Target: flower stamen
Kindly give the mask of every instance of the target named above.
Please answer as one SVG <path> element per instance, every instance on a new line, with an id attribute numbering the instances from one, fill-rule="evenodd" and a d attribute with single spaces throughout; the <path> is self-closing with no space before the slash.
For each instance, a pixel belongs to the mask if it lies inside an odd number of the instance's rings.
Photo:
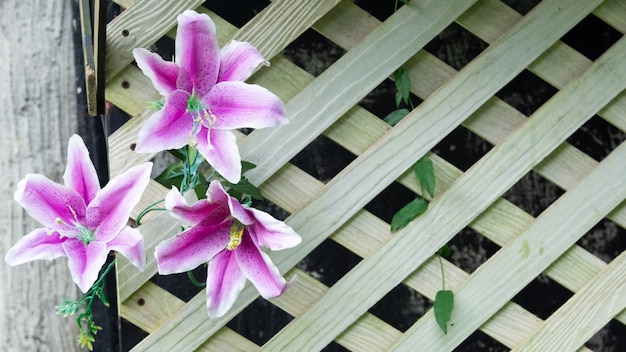
<path id="1" fill-rule="evenodd" d="M 238 220 L 234 220 L 233 224 L 231 225 L 230 232 L 230 239 L 228 244 L 227 245 L 226 249 L 228 250 L 232 250 L 239 246 L 241 243 L 244 230 L 244 225 L 240 222 Z"/>

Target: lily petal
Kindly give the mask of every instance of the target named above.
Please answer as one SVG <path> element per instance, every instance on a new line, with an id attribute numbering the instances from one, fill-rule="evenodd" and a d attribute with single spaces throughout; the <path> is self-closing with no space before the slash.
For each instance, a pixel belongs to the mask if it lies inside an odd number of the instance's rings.
<path id="1" fill-rule="evenodd" d="M 5 262 L 9 265 L 13 266 L 25 263 L 34 260 L 52 260 L 66 255 L 61 243 L 68 238 L 61 239 L 58 233 L 49 234 L 45 228 L 40 228 L 33 231 L 20 239 L 14 246 L 10 248 L 5 257 Z"/>
<path id="2" fill-rule="evenodd" d="M 66 224 L 73 225 L 77 223 L 77 219 L 84 218 L 86 208 L 85 203 L 82 197 L 72 189 L 53 182 L 43 175 L 35 174 L 28 174 L 25 178 L 18 183 L 14 198 L 33 218 L 45 226 L 54 230 L 62 231 Z"/>
<path id="3" fill-rule="evenodd" d="M 254 71 L 259 65 L 264 64 L 266 67 L 270 65 L 268 61 L 264 58 L 256 48 L 249 43 L 232 40 L 231 42 L 222 48 L 220 58 L 220 67 L 218 79 L 218 82 L 227 81 L 245 81 Z"/>
<path id="4" fill-rule="evenodd" d="M 212 128 L 218 129 L 229 130 L 240 128 L 255 128 L 276 127 L 288 123 L 285 109 L 280 99 L 272 92 L 260 86 L 239 82 L 220 82 L 215 86 L 203 100 L 206 106 L 209 106 L 211 110 L 216 117 L 216 121 Z"/>
<path id="5" fill-rule="evenodd" d="M 265 298 L 272 298 L 281 295 L 288 287 L 286 280 L 280 274 L 278 269 L 271 261 L 268 255 L 261 251 L 253 242 L 250 237 L 244 235 L 241 243 L 234 251 L 241 270 L 248 280 L 252 282 L 259 292 Z"/>
<path id="6" fill-rule="evenodd" d="M 200 200 L 189 206 L 186 199 L 182 196 L 177 188 L 174 185 L 165 198 L 165 207 L 172 217 L 186 227 L 194 226 L 208 217 L 213 217 L 216 224 L 217 223 L 221 222 L 229 215 L 222 212 L 215 212 L 216 208 L 220 207 L 220 204 L 208 202 L 206 199 Z M 220 218 L 216 217 L 224 216 Z"/>
<path id="7" fill-rule="evenodd" d="M 302 239 L 293 229 L 283 222 L 276 219 L 269 214 L 253 208 L 248 209 L 253 215 L 256 220 L 254 224 L 248 227 L 250 233 L 256 241 L 257 244 L 274 250 L 280 250 L 294 247 L 300 243 Z"/>
<path id="8" fill-rule="evenodd" d="M 220 182 L 216 180 L 214 180 L 209 184 L 209 188 L 207 190 L 207 196 L 211 195 L 211 197 L 207 199 L 210 202 L 218 202 L 221 204 L 227 203 L 229 210 L 230 214 L 244 225 L 248 225 L 252 224 L 255 220 L 248 212 L 247 208 L 244 208 L 238 200 L 228 194 L 224 189 Z"/>
<path id="9" fill-rule="evenodd" d="M 69 139 L 68 150 L 68 159 L 66 168 L 63 177 L 65 186 L 71 188 L 83 197 L 85 204 L 89 204 L 96 194 L 100 189 L 99 179 L 93 163 L 89 157 L 89 153 L 82 138 L 78 135 L 74 135 Z"/>
<path id="10" fill-rule="evenodd" d="M 87 292 L 98 278 L 99 271 L 105 262 L 108 254 L 107 246 L 104 242 L 94 241 L 86 245 L 78 239 L 67 239 L 62 245 L 69 259 L 68 264 L 73 280 L 76 283 L 83 293 Z"/>
<path id="11" fill-rule="evenodd" d="M 159 274 L 164 275 L 183 272 L 191 270 L 208 261 L 225 248 L 229 240 L 230 222 L 217 224 L 207 221 L 199 224 L 173 237 L 158 244 L 155 250 L 155 254 Z"/>
<path id="12" fill-rule="evenodd" d="M 241 161 L 235 135 L 231 132 L 212 129 L 203 128 L 198 135 L 198 140 L 197 149 L 209 164 L 221 175 L 230 182 L 235 184 L 240 181 L 241 173 Z M 210 135 L 210 138 L 206 138 Z"/>
<path id="13" fill-rule="evenodd" d="M 188 144 L 193 125 L 192 117 L 187 112 L 188 101 L 190 96 L 188 93 L 182 90 L 176 90 L 169 95 L 162 110 L 157 111 L 148 119 L 139 132 L 138 139 L 136 144 L 135 151 L 141 153 L 152 153 L 172 149 L 178 149 Z"/>
<path id="14" fill-rule="evenodd" d="M 195 91 L 199 96 L 205 95 L 216 83 L 219 70 L 219 47 L 216 37 L 216 30 L 214 22 L 205 14 L 200 14 L 194 11 L 188 10 L 178 16 L 178 26 L 175 44 L 175 58 L 179 68 L 177 83 L 178 88 L 191 92 Z"/>
<path id="15" fill-rule="evenodd" d="M 207 271 L 207 278 L 206 287 L 208 316 L 212 318 L 216 318 L 222 316 L 231 308 L 239 294 L 243 290 L 246 279 L 239 267 L 233 251 L 224 250 L 213 258 L 209 263 Z"/>
<path id="16" fill-rule="evenodd" d="M 113 250 L 123 255 L 136 267 L 143 272 L 145 265 L 146 259 L 143 236 L 138 229 L 126 226 L 114 239 L 107 243 L 108 247 L 108 250 Z"/>
<path id="17" fill-rule="evenodd" d="M 107 242 L 112 240 L 126 225 L 131 212 L 133 208 L 139 201 L 143 192 L 149 183 L 152 166 L 151 161 L 132 168 L 112 179 L 108 183 L 96 196 L 92 202 L 88 205 L 87 210 L 86 219 L 88 228 L 92 229 L 96 229 L 95 239 L 100 241 Z"/>
<path id="18" fill-rule="evenodd" d="M 142 71 L 151 81 L 156 90 L 163 96 L 166 96 L 176 90 L 176 84 L 179 68 L 174 62 L 169 62 L 164 60 L 157 54 L 142 48 L 137 48 L 133 50 L 133 55 L 138 66 Z"/>

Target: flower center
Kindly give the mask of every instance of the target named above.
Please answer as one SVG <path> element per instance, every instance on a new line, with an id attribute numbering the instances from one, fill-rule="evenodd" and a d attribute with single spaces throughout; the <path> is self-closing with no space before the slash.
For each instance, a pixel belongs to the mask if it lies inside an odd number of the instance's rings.
<path id="1" fill-rule="evenodd" d="M 95 239 L 95 232 L 81 225 L 77 217 L 75 210 L 69 205 L 67 205 L 74 218 L 76 224 L 69 224 L 59 217 L 55 219 L 56 224 L 63 225 L 67 228 L 66 231 L 58 232 L 61 237 L 77 238 L 86 245 L 87 245 Z M 52 229 L 48 229 L 47 234 L 50 235 L 55 231 Z"/>
<path id="2" fill-rule="evenodd" d="M 189 111 L 193 121 L 192 130 L 190 131 L 189 140 L 190 140 L 189 144 L 194 147 L 197 143 L 197 136 L 200 132 L 203 125 L 209 129 L 214 125 L 216 121 L 216 117 L 213 113 L 210 108 L 203 105 L 200 99 L 192 95 L 188 101 L 188 106 L 187 111 Z M 209 138 L 209 135 L 206 136 Z"/>
<path id="3" fill-rule="evenodd" d="M 237 220 L 235 219 L 232 224 L 230 230 L 230 239 L 228 244 L 227 245 L 226 249 L 228 250 L 232 250 L 239 246 L 242 240 L 243 233 L 245 228 L 243 224 Z"/>

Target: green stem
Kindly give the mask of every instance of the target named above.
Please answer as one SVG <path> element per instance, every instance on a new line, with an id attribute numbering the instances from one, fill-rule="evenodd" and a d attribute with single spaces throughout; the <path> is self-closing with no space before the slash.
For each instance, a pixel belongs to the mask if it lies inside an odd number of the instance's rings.
<path id="1" fill-rule="evenodd" d="M 202 283 L 198 281 L 192 271 L 187 271 L 188 276 L 193 285 L 194 285 L 201 288 L 206 287 L 206 283 Z"/>
<path id="2" fill-rule="evenodd" d="M 438 254 L 438 258 L 439 260 L 442 277 L 442 290 L 446 291 L 445 290 L 445 275 L 444 271 L 443 262 L 441 255 Z"/>
<path id="3" fill-rule="evenodd" d="M 136 219 L 137 226 L 141 225 L 141 221 L 143 217 L 147 214 L 152 211 L 164 211 L 167 209 L 163 208 L 156 208 L 155 205 L 160 203 L 164 201 L 164 199 L 161 199 L 151 204 L 146 208 L 139 213 Z"/>

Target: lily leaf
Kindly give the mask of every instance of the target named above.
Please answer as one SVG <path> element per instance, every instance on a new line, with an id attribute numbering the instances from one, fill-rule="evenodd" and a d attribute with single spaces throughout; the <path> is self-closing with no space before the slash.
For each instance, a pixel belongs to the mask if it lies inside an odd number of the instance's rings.
<path id="1" fill-rule="evenodd" d="M 439 326 L 444 333 L 447 334 L 447 324 L 450 320 L 452 310 L 454 306 L 454 295 L 452 291 L 448 290 L 441 290 L 437 292 L 433 306 L 435 318 Z"/>
<path id="2" fill-rule="evenodd" d="M 422 189 L 422 193 L 428 193 L 431 198 L 434 197 L 434 193 L 436 181 L 434 173 L 433 163 L 428 157 L 424 157 L 414 164 L 414 172 L 416 176 L 420 183 Z"/>
<path id="3" fill-rule="evenodd" d="M 395 231 L 405 226 L 412 220 L 419 215 L 423 214 L 428 208 L 428 202 L 422 198 L 417 198 L 406 205 L 395 214 L 392 219 L 391 224 L 391 231 Z"/>
<path id="4" fill-rule="evenodd" d="M 396 99 L 396 105 L 399 106 L 399 98 L 406 104 L 410 103 L 409 102 L 410 87 L 411 87 L 409 75 L 404 68 L 400 67 L 395 71 L 393 75 L 395 84 L 397 90 Z"/>
<path id="5" fill-rule="evenodd" d="M 409 112 L 409 110 L 405 108 L 401 108 L 403 109 L 398 109 L 393 111 L 387 115 L 383 120 L 392 126 L 394 126 L 404 118 Z"/>

